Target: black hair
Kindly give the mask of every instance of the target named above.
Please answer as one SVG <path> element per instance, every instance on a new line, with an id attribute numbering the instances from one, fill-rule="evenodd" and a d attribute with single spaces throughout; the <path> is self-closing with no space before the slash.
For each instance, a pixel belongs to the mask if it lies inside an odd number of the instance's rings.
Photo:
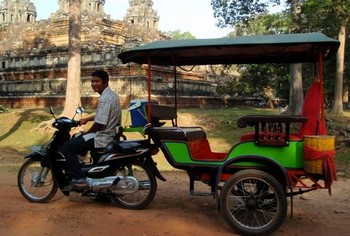
<path id="1" fill-rule="evenodd" d="M 100 78 L 105 84 L 109 82 L 109 76 L 107 72 L 103 70 L 98 70 L 94 71 L 91 75 L 91 76 Z"/>

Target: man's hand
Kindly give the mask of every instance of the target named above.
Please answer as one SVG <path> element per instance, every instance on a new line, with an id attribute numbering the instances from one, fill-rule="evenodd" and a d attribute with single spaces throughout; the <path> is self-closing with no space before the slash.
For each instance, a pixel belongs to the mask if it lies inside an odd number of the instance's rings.
<path id="1" fill-rule="evenodd" d="M 79 120 L 80 121 L 80 125 L 83 125 L 89 122 L 94 120 L 95 116 L 90 116 L 88 117 L 84 117 Z"/>
<path id="2" fill-rule="evenodd" d="M 81 126 L 82 125 L 83 125 L 87 123 L 89 121 L 85 118 L 81 118 L 79 121 Z"/>

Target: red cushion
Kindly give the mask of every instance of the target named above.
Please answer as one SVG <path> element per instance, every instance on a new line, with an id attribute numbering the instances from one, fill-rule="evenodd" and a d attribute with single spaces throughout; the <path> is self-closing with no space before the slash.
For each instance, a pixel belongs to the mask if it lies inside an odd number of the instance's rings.
<path id="1" fill-rule="evenodd" d="M 200 138 L 202 139 L 190 140 L 192 141 L 187 141 L 190 150 L 190 154 L 193 160 L 221 160 L 225 159 L 226 155 L 226 153 L 222 153 L 214 152 L 211 151 L 209 143 L 207 139 L 205 138 Z"/>

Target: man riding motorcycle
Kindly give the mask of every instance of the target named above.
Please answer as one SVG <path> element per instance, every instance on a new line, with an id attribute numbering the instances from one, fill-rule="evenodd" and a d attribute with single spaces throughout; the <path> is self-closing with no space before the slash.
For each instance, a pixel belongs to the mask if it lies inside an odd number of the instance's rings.
<path id="1" fill-rule="evenodd" d="M 108 73 L 102 70 L 95 70 L 91 76 L 91 86 L 94 91 L 100 94 L 99 102 L 96 110 L 96 114 L 85 118 L 80 118 L 80 124 L 83 125 L 90 121 L 94 122 L 92 126 L 86 131 L 81 132 L 81 135 L 71 139 L 64 144 L 60 152 L 66 159 L 68 168 L 70 170 L 72 177 L 71 183 L 65 187 L 63 191 L 78 191 L 83 190 L 88 187 L 88 185 L 85 174 L 81 171 L 81 164 L 78 158 L 78 155 L 86 155 L 87 152 L 96 148 L 104 148 L 112 141 L 116 134 L 116 127 L 121 123 L 121 109 L 119 97 L 115 92 L 110 89 L 108 85 L 109 79 Z"/>

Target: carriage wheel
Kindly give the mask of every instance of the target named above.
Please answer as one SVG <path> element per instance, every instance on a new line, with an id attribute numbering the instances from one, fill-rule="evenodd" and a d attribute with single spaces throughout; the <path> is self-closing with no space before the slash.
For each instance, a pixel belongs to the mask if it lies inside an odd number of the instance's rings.
<path id="1" fill-rule="evenodd" d="M 287 199 L 284 191 L 281 185 L 274 177 L 267 173 L 256 169 L 250 169 L 248 170 L 242 170 L 231 176 L 229 180 L 225 182 L 221 193 L 220 204 L 223 217 L 228 224 L 236 233 L 244 235 L 268 235 L 278 229 L 285 219 L 287 211 Z"/>

